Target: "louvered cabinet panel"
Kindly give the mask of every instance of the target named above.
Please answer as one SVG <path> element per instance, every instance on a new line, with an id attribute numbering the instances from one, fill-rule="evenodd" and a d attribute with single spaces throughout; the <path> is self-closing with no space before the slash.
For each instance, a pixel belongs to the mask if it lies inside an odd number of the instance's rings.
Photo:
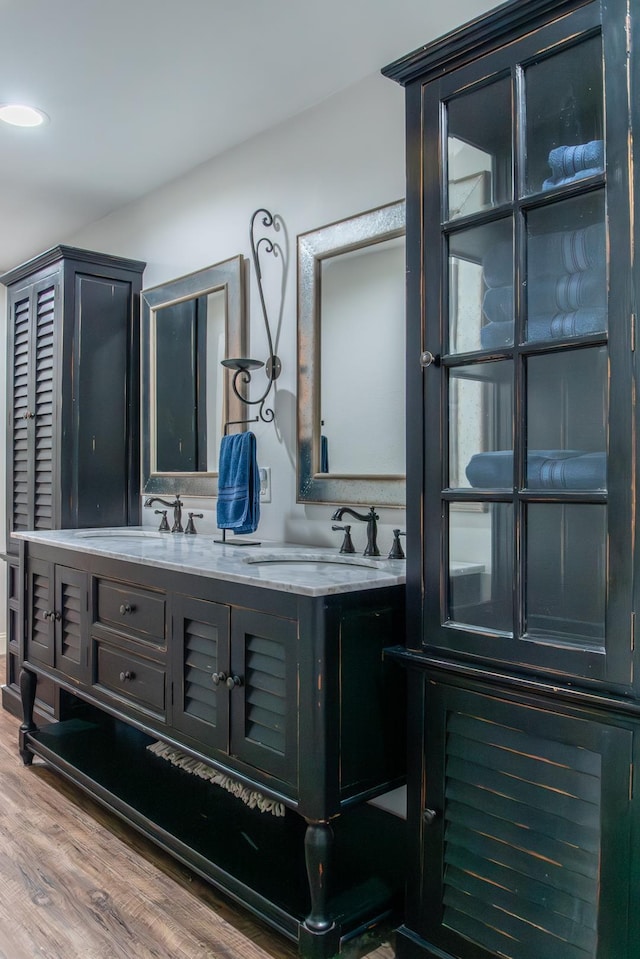
<path id="1" fill-rule="evenodd" d="M 36 291 L 35 391 L 35 417 L 34 421 L 35 439 L 34 502 L 34 529 L 53 529 L 53 400 L 54 378 L 54 329 L 56 313 L 56 286 L 48 285 Z"/>
<path id="2" fill-rule="evenodd" d="M 231 727 L 231 752 L 244 761 L 294 786 L 297 781 L 297 722 L 298 708 L 297 645 L 297 623 L 280 617 L 248 610 L 234 609 L 232 613 L 231 666 L 231 681 L 235 684 L 230 691 Z"/>
<path id="3" fill-rule="evenodd" d="M 511 959 L 605 959 L 626 956 L 623 889 L 628 881 L 630 829 L 630 789 L 632 733 L 627 729 L 548 707 L 469 692 L 433 683 L 426 686 L 426 755 L 422 902 L 422 934 L 448 955 L 473 958 L 502 956 Z"/>
<path id="4" fill-rule="evenodd" d="M 54 609 L 54 565 L 37 558 L 30 558 L 27 567 L 26 595 L 28 599 L 27 616 L 27 633 L 25 639 L 25 660 L 50 666 L 54 666 L 54 621 L 51 614 Z"/>
<path id="5" fill-rule="evenodd" d="M 29 394 L 30 299 L 27 294 L 17 298 L 12 304 L 11 315 L 13 326 L 12 378 L 9 387 L 11 403 L 11 432 L 10 441 L 13 453 L 12 460 L 9 517 L 12 530 L 25 530 L 30 527 L 29 504 L 29 425 L 30 421 Z"/>
<path id="6" fill-rule="evenodd" d="M 85 678 L 87 663 L 86 655 L 88 585 L 86 574 L 82 571 L 56 566 L 55 573 L 55 667 L 77 680 Z"/>
<path id="7" fill-rule="evenodd" d="M 228 708 L 229 692 L 226 682 L 229 672 L 229 607 L 177 594 L 172 597 L 173 642 L 172 646 L 173 664 L 173 724 L 200 744 L 206 753 L 229 749 Z"/>

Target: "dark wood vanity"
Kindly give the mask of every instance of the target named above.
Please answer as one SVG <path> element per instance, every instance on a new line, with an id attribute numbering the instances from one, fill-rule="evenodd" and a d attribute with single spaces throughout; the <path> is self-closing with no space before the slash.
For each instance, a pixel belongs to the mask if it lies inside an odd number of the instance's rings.
<path id="1" fill-rule="evenodd" d="M 126 549 L 104 535 L 94 540 L 82 530 L 47 534 L 24 534 L 20 540 L 20 603 L 25 612 L 24 650 L 20 683 L 24 709 L 19 748 L 27 764 L 35 754 L 289 938 L 297 940 L 302 957 L 329 957 L 339 952 L 341 942 L 402 909 L 404 867 L 404 819 L 366 802 L 404 781 L 404 671 L 383 656 L 404 635 L 404 585 L 375 584 L 336 592 L 286 587 L 269 581 L 268 562 L 253 586 L 233 575 L 223 580 L 199 569 L 197 556 L 222 551 L 203 537 L 149 537 L 127 560 Z M 277 816 L 251 807 L 225 789 L 159 757 L 147 748 L 158 741 L 230 779 L 232 788 L 276 806 Z M 56 692 L 56 721 L 38 727 L 34 719 L 34 699 L 40 682 L 51 682 Z"/>

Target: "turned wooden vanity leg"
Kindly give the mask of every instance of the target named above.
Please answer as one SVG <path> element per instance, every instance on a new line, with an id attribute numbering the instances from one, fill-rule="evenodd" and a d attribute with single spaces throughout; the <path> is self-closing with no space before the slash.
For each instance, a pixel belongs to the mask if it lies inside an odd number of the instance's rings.
<path id="1" fill-rule="evenodd" d="M 19 675 L 19 682 L 23 714 L 23 721 L 19 728 L 19 752 L 25 765 L 30 765 L 33 760 L 33 754 L 26 745 L 26 735 L 37 728 L 33 720 L 33 716 L 37 683 L 37 677 L 34 673 L 22 668 Z"/>
<path id="2" fill-rule="evenodd" d="M 339 951 L 340 931 L 328 914 L 327 909 L 331 857 L 334 837 L 332 828 L 328 822 L 309 822 L 305 834 L 305 857 L 311 902 L 311 910 L 300 930 L 300 954 L 307 959 L 321 959 L 335 955 Z"/>

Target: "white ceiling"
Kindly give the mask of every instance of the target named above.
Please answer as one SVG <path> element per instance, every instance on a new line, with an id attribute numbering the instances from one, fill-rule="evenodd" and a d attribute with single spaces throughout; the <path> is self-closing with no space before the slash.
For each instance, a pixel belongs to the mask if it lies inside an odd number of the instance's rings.
<path id="1" fill-rule="evenodd" d="M 77 230 L 179 176 L 212 157 L 319 102 L 495 5 L 494 0 L 455 0 L 449 4 L 432 0 L 0 0 L 0 102 L 27 102 L 45 111 L 52 122 L 38 129 L 18 129 L 0 123 L 0 273 L 66 239 Z"/>

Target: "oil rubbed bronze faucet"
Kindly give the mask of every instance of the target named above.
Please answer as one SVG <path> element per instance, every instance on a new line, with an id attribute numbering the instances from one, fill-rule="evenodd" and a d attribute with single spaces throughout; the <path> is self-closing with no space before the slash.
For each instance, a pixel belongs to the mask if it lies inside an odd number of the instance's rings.
<path id="1" fill-rule="evenodd" d="M 356 519 L 367 523 L 367 545 L 364 551 L 364 556 L 380 556 L 380 552 L 377 545 L 377 521 L 379 517 L 374 507 L 370 507 L 368 514 L 359 513 L 348 507 L 339 507 L 334 513 L 332 517 L 332 521 L 341 521 L 345 513 L 350 515 Z"/>
<path id="2" fill-rule="evenodd" d="M 153 503 L 158 502 L 165 506 L 174 510 L 174 521 L 170 531 L 173 532 L 183 532 L 182 519 L 182 503 L 179 494 L 176 494 L 176 498 L 173 502 L 169 502 L 159 497 L 149 497 L 144 502 L 144 508 L 152 507 Z M 161 522 L 160 531 L 166 531 L 166 526 Z"/>

